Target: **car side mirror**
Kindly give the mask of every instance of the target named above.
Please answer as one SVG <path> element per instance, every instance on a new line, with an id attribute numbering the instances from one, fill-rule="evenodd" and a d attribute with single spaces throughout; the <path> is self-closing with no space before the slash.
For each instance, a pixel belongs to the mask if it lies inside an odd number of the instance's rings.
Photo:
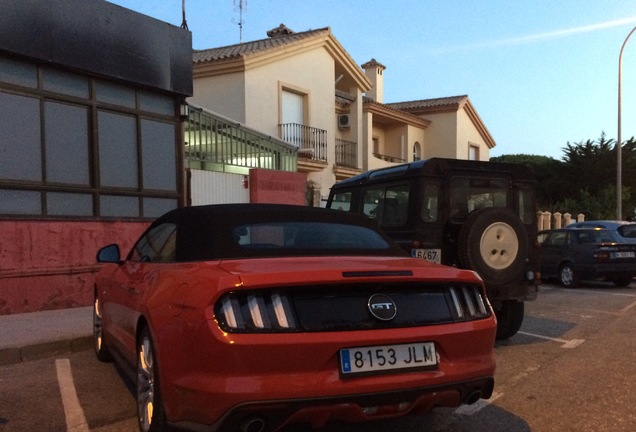
<path id="1" fill-rule="evenodd" d="M 122 262 L 120 252 L 119 246 L 116 244 L 112 244 L 99 249 L 97 256 L 97 261 L 103 263 L 115 263 L 119 264 Z"/>

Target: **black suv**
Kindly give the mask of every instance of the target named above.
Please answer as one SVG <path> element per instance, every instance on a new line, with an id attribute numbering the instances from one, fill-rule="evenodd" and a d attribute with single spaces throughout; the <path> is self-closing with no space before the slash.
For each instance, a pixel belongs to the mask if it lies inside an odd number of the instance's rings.
<path id="1" fill-rule="evenodd" d="M 516 334 L 522 324 L 524 313 L 524 301 L 536 299 L 539 280 L 539 250 L 537 241 L 536 212 L 533 190 L 536 181 L 530 170 L 524 165 L 490 162 L 433 158 L 367 172 L 335 184 L 331 190 L 326 207 L 365 214 L 378 222 L 381 228 L 413 256 L 444 264 L 476 271 L 486 283 L 489 298 L 497 314 L 498 322 L 497 339 L 506 339 Z"/>

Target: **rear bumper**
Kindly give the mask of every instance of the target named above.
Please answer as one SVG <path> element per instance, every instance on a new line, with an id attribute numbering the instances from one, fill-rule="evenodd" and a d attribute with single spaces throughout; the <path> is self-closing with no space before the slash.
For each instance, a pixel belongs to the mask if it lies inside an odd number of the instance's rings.
<path id="1" fill-rule="evenodd" d="M 201 432 L 234 431 L 241 430 L 241 426 L 251 423 L 264 425 L 262 431 L 276 431 L 290 424 L 299 423 L 308 423 L 315 427 L 321 427 L 329 421 L 359 422 L 425 412 L 437 407 L 453 407 L 463 404 L 476 403 L 480 398 L 488 399 L 493 394 L 494 380 L 491 376 L 473 380 L 445 385 L 375 393 L 286 400 L 277 400 L 246 403 L 235 407 L 213 425 L 207 425 L 184 422 L 173 424 L 178 427 Z"/>
<path id="2" fill-rule="evenodd" d="M 317 426 L 331 420 L 360 421 L 425 411 L 440 406 L 451 407 L 489 397 L 492 392 L 495 363 L 493 348 L 496 329 L 496 319 L 492 316 L 482 320 L 451 324 L 369 331 L 256 335 L 251 334 L 233 335 L 218 333 L 218 326 L 212 322 L 208 331 L 197 332 L 190 338 L 180 340 L 195 345 L 180 349 L 178 339 L 168 344 L 171 353 L 186 352 L 193 353 L 187 358 L 170 356 L 173 361 L 163 362 L 164 378 L 162 387 L 167 417 L 179 427 L 205 431 L 227 431 L 252 417 L 267 416 L 268 431 L 287 424 L 307 421 Z M 435 342 L 439 365 L 433 370 L 387 373 L 375 375 L 344 378 L 340 375 L 338 351 L 342 348 L 418 342 Z M 377 413 L 369 412 L 368 407 L 382 407 Z"/>
<path id="3" fill-rule="evenodd" d="M 604 264 L 596 264 L 589 266 L 581 266 L 579 275 L 584 279 L 587 278 L 591 279 L 605 277 L 609 278 L 632 275 L 632 276 L 636 276 L 636 263 L 608 263 Z"/>

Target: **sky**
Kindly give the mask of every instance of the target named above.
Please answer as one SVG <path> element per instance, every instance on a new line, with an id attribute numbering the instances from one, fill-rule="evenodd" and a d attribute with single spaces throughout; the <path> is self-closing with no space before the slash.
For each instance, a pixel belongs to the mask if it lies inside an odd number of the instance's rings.
<path id="1" fill-rule="evenodd" d="M 327 27 L 359 66 L 373 58 L 384 65 L 384 102 L 389 103 L 461 95 L 467 95 L 497 144 L 489 156 L 517 154 L 539 155 L 562 159 L 566 145 L 598 139 L 604 132 L 607 138 L 616 139 L 618 134 L 619 56 L 623 45 L 621 90 L 622 124 L 621 131 L 622 141 L 636 135 L 636 35 L 628 36 L 636 26 L 636 2 L 630 0 L 252 0 L 108 0 L 113 3 L 177 26 L 182 24 L 182 7 L 184 3 L 187 26 L 192 33 L 194 49 L 213 48 L 266 38 L 266 32 L 282 24 L 297 32 Z"/>

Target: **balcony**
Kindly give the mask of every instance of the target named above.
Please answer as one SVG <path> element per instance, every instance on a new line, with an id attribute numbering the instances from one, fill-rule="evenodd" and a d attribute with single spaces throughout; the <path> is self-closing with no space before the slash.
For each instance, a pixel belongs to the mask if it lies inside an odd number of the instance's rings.
<path id="1" fill-rule="evenodd" d="M 321 165 L 325 165 L 327 161 L 327 131 L 325 130 L 294 123 L 279 124 L 280 132 L 280 136 L 282 140 L 298 148 L 298 158 L 320 163 Z"/>
<path id="2" fill-rule="evenodd" d="M 340 139 L 336 139 L 336 144 L 335 148 L 336 152 L 336 158 L 335 165 L 340 167 L 356 169 L 359 169 L 358 162 L 358 157 L 357 152 L 358 146 L 356 142 Z"/>
<path id="3" fill-rule="evenodd" d="M 336 139 L 335 149 L 336 153 L 335 159 L 334 172 L 337 181 L 343 180 L 359 174 L 362 172 L 358 164 L 358 143 L 341 139 Z"/>

